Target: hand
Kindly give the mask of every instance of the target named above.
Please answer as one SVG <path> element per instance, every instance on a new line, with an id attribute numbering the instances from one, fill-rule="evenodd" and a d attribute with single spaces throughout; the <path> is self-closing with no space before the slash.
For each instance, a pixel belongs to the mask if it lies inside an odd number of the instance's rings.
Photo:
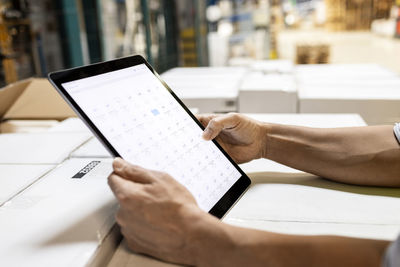
<path id="1" fill-rule="evenodd" d="M 264 139 L 265 139 L 262 124 L 257 121 L 240 114 L 234 113 L 223 115 L 198 115 L 197 117 L 206 129 L 204 130 L 203 137 L 206 140 L 211 140 L 215 138 L 218 142 L 236 163 L 244 163 L 259 158 L 263 157 L 265 148 Z"/>
<path id="2" fill-rule="evenodd" d="M 129 247 L 133 251 L 153 256 L 171 262 L 191 265 L 195 264 L 195 255 L 198 237 L 195 237 L 195 229 L 203 218 L 212 217 L 200 209 L 191 193 L 182 185 L 165 173 L 145 169 L 131 164 L 117 157 L 113 163 L 114 172 L 108 177 L 109 184 L 120 204 L 120 208 L 116 215 L 116 220 L 119 225 Z"/>

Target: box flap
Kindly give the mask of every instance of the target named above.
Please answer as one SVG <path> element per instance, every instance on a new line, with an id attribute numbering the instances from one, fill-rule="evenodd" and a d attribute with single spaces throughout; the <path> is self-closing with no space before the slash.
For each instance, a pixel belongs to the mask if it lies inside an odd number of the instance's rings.
<path id="1" fill-rule="evenodd" d="M 9 109 L 4 116 L 5 119 L 63 119 L 69 117 L 75 117 L 76 115 L 66 102 L 62 98 L 47 79 L 41 78 L 37 79 L 31 79 L 25 90 Z"/>
<path id="2" fill-rule="evenodd" d="M 1 89 L 0 90 L 0 122 L 8 110 L 14 103 L 16 100 L 23 92 L 32 79 L 26 79 L 28 80 L 23 80 L 9 85 Z"/>

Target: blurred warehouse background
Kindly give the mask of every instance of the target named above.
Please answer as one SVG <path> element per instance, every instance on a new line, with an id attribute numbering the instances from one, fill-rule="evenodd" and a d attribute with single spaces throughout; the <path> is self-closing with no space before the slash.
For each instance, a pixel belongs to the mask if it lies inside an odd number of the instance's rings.
<path id="1" fill-rule="evenodd" d="M 232 64 L 241 64 L 250 59 L 289 59 L 301 64 L 314 63 L 356 63 L 366 62 L 379 63 L 400 72 L 400 41 L 394 38 L 399 35 L 399 11 L 394 0 L 281 0 L 173 0 L 34 0 L 0 0 L 1 18 L 0 22 L 1 82 L 5 83 L 32 76 L 43 76 L 50 71 L 101 61 L 132 54 L 142 54 L 161 72 L 176 66 L 216 66 Z"/>

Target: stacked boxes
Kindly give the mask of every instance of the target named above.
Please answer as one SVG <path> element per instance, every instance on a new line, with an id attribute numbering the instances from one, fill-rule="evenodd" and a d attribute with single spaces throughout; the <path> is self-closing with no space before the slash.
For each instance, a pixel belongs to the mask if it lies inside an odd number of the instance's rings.
<path id="1" fill-rule="evenodd" d="M 317 44 L 313 45 L 305 44 L 298 44 L 296 47 L 296 64 L 325 64 L 329 63 L 330 51 L 330 46 L 326 44 Z"/>
<path id="2" fill-rule="evenodd" d="M 325 0 L 327 17 L 326 28 L 332 31 L 355 30 L 369 30 L 373 20 L 376 19 L 388 18 L 393 0 L 366 0 L 362 1 L 354 0 Z"/>
<path id="3" fill-rule="evenodd" d="M 107 177 L 111 172 L 111 158 L 72 158 L 72 152 L 81 150 L 81 146 L 92 140 L 93 136 L 78 118 L 72 118 L 60 123 L 56 121 L 74 115 L 73 112 L 46 79 L 28 79 L 0 89 L 0 115 L 1 129 L 10 132 L 15 130 L 24 132 L 0 134 L 0 179 L 0 235 L 2 239 L 0 246 L 0 266 L 86 266 L 95 261 L 107 262 L 114 250 L 119 234 L 110 234 L 115 222 L 114 217 L 117 206 L 116 200 L 107 184 Z M 96 151 L 105 152 L 95 147 L 94 156 Z M 49 130 L 43 128 L 56 125 Z"/>
<path id="4" fill-rule="evenodd" d="M 111 158 L 70 158 L 71 153 L 87 142 L 92 136 L 78 119 L 74 117 L 46 131 L 31 133 L 0 134 L 0 148 L 8 153 L 0 153 L 0 172 L 2 173 L 0 181 L 0 234 L 4 240 L 0 245 L 1 266 L 87 266 L 92 260 L 96 260 L 96 251 L 103 250 L 101 257 L 110 257 L 112 250 L 107 251 L 106 247 L 110 245 L 111 240 L 109 234 L 115 222 L 113 217 L 117 207 L 116 201 L 107 184 L 107 177 L 111 172 Z"/>
<path id="5" fill-rule="evenodd" d="M 391 124 L 400 120 L 400 77 L 396 74 L 386 69 L 374 64 L 364 64 L 360 65 L 354 64 L 343 65 L 339 64 L 331 65 L 306 65 L 297 67 L 297 76 L 299 96 L 299 109 L 300 113 L 359 113 L 368 124 Z"/>
<path id="6" fill-rule="evenodd" d="M 326 27 L 328 30 L 335 31 L 342 31 L 346 29 L 345 21 L 346 11 L 346 0 L 325 0 L 326 8 Z"/>
<path id="7" fill-rule="evenodd" d="M 346 30 L 369 30 L 373 17 L 372 0 L 367 1 L 347 0 L 346 3 L 346 7 L 345 20 Z"/>
<path id="8" fill-rule="evenodd" d="M 390 0 L 374 0 L 373 3 L 373 18 L 376 19 L 388 19 L 390 16 L 390 11 L 392 7 L 394 1 Z"/>

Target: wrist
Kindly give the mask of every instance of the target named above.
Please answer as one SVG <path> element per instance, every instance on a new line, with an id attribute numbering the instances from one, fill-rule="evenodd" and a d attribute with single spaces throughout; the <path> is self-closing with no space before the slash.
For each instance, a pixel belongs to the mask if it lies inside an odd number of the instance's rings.
<path id="1" fill-rule="evenodd" d="M 222 266 L 221 258 L 222 259 L 228 255 L 225 254 L 231 252 L 234 246 L 230 226 L 222 222 L 208 213 L 202 212 L 195 218 L 191 226 L 190 241 L 191 253 L 194 266 L 216 266 L 214 265 Z"/>
<path id="2" fill-rule="evenodd" d="M 261 130 L 261 158 L 268 158 L 269 148 L 268 149 L 269 145 L 268 143 L 269 134 L 272 132 L 273 124 L 267 123 L 262 123 L 260 127 L 261 128 L 260 132 Z"/>

